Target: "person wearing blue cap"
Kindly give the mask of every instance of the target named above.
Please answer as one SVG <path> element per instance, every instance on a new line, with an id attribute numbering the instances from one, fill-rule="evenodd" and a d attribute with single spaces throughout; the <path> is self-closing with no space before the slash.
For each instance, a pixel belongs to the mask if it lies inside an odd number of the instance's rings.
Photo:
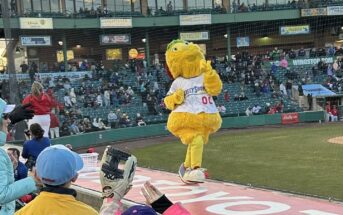
<path id="1" fill-rule="evenodd" d="M 83 160 L 77 153 L 73 152 L 63 145 L 55 145 L 45 148 L 39 155 L 36 162 L 35 178 L 43 184 L 40 194 L 32 201 L 16 213 L 16 215 L 47 215 L 51 214 L 58 215 L 98 215 L 98 213 L 91 207 L 81 202 L 76 200 L 76 191 L 70 188 L 71 183 L 77 181 L 78 173 L 83 167 Z"/>
<path id="2" fill-rule="evenodd" d="M 4 149 L 0 148 L 0 215 L 13 215 L 15 208 L 15 200 L 36 190 L 37 189 L 35 180 L 31 177 L 16 181 L 14 179 L 14 172 L 12 163 L 10 158 L 7 153 Z M 7 134 L 8 130 L 7 128 L 10 123 L 14 124 L 21 121 L 25 119 L 29 119 L 33 117 L 33 112 L 27 109 L 30 105 L 21 106 L 7 105 L 4 100 L 0 99 L 0 139 L 0 146 L 4 146 L 6 142 Z"/>

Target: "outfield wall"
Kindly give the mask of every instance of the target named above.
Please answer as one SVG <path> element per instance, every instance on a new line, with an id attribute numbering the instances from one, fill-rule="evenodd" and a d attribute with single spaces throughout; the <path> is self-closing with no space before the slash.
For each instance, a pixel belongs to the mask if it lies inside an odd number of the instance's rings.
<path id="1" fill-rule="evenodd" d="M 110 142 L 119 141 L 123 141 L 132 139 L 143 138 L 154 136 L 166 135 L 170 133 L 166 129 L 166 124 L 164 123 L 162 124 L 156 124 L 150 125 L 143 127 L 121 128 L 83 134 L 64 137 L 52 140 L 53 144 L 71 144 L 75 148 L 86 147 L 103 144 Z M 234 117 L 229 117 L 223 118 L 222 128 L 241 128 L 254 126 L 271 125 L 282 124 L 281 114 L 275 114 L 273 115 L 261 115 Z M 313 122 L 321 120 L 324 120 L 324 111 L 317 111 L 315 112 L 303 112 L 299 113 L 299 122 Z"/>

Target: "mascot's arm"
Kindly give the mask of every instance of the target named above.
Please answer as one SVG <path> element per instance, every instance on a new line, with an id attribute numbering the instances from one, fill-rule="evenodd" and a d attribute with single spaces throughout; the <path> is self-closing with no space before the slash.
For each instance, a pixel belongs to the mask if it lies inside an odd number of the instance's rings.
<path id="1" fill-rule="evenodd" d="M 219 76 L 216 71 L 212 69 L 210 62 L 207 62 L 204 77 L 204 86 L 207 93 L 212 96 L 217 96 L 221 93 L 222 89 L 222 82 Z"/>
<path id="2" fill-rule="evenodd" d="M 174 110 L 176 107 L 176 105 L 179 105 L 183 103 L 184 99 L 184 91 L 181 89 L 179 89 L 175 91 L 176 92 L 164 98 L 164 102 L 166 106 L 166 108 L 170 110 Z"/>

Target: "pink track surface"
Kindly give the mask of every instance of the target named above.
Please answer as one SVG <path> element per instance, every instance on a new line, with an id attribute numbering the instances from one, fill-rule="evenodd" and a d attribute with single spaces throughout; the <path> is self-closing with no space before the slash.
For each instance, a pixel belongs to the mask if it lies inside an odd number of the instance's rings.
<path id="1" fill-rule="evenodd" d="M 278 192 L 257 189 L 253 189 L 243 186 L 213 181 L 207 181 L 206 183 L 195 185 L 184 185 L 176 174 L 142 168 L 137 168 L 132 190 L 127 194 L 125 198 L 140 203 L 144 203 L 145 199 L 140 192 L 140 187 L 148 180 L 162 191 L 174 202 L 178 201 L 183 203 L 184 207 L 188 209 L 192 215 L 210 215 L 214 214 L 225 215 L 260 215 L 269 214 L 292 215 L 343 215 L 343 204 L 335 202 L 331 202 L 319 199 L 292 195 Z M 99 173 L 81 173 L 76 185 L 89 189 L 97 191 L 101 190 L 99 178 Z"/>

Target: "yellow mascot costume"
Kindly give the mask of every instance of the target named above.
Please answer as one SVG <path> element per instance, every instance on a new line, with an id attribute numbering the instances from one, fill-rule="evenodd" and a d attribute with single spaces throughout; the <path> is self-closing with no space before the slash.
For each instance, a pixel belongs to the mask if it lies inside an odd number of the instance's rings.
<path id="1" fill-rule="evenodd" d="M 204 55 L 198 45 L 181 40 L 175 40 L 168 44 L 166 55 L 167 66 L 174 80 L 168 93 L 164 100 L 166 106 L 171 112 L 168 119 L 167 127 L 170 132 L 181 139 L 182 143 L 188 145 L 185 161 L 180 165 L 179 173 L 181 180 L 186 183 L 200 183 L 204 182 L 207 174 L 206 169 L 202 168 L 202 157 L 204 144 L 208 143 L 209 135 L 215 132 L 220 128 L 222 121 L 212 97 L 219 95 L 222 89 L 222 83 L 219 76 L 216 71 L 212 69 L 210 62 L 206 62 Z"/>

